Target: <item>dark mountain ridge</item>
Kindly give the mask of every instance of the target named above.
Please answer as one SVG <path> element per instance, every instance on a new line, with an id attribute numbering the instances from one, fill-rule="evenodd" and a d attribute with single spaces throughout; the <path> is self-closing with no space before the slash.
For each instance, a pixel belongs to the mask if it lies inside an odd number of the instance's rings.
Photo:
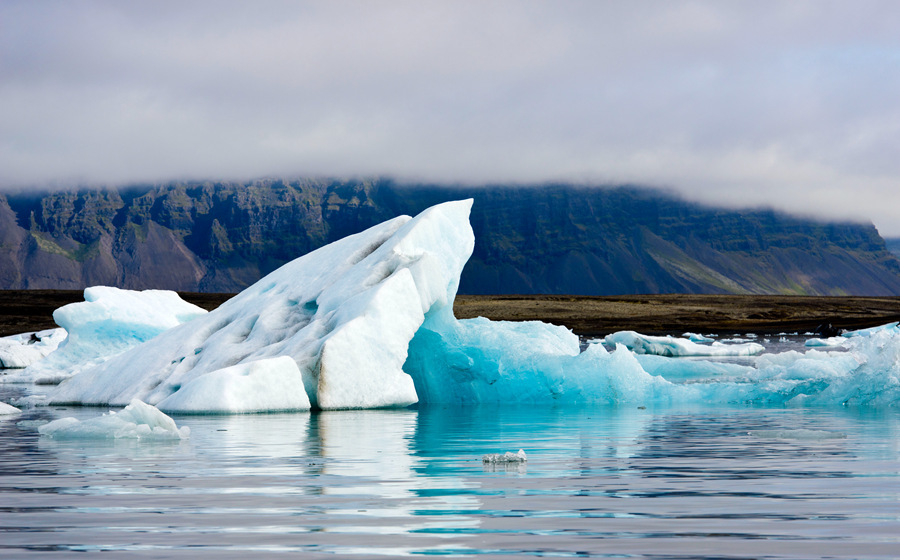
<path id="1" fill-rule="evenodd" d="M 840 295 L 900 295 L 900 263 L 871 224 L 822 223 L 768 210 L 733 210 L 704 207 L 659 191 L 634 187 L 595 188 L 566 185 L 458 188 L 430 185 L 400 185 L 390 180 L 268 179 L 247 183 L 199 182 L 0 195 L 0 289 L 77 289 L 101 283 L 135 289 L 162 288 L 189 291 L 238 291 L 281 264 L 335 240 L 400 214 L 414 214 L 438 202 L 468 197 L 475 198 L 471 219 L 477 247 L 461 278 L 460 293 L 534 293 L 598 295 L 653 293 L 726 293 Z"/>

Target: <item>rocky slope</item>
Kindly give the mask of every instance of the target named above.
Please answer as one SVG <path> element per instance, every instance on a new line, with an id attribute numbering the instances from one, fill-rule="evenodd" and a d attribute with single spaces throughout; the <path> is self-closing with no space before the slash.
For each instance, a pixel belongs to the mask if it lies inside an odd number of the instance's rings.
<path id="1" fill-rule="evenodd" d="M 900 295 L 900 264 L 872 225 L 814 222 L 770 211 L 733 211 L 700 206 L 657 191 L 624 187 L 599 189 L 570 186 L 456 188 L 422 185 L 398 185 L 388 180 L 269 179 L 246 183 L 174 183 L 113 189 L 0 195 L 0 289 L 76 289 L 97 284 L 192 291 L 238 291 L 285 262 L 329 242 L 399 214 L 413 214 L 437 202 L 464 197 L 476 198 L 471 218 L 476 237 L 476 250 L 462 277 L 461 293 L 552 293 L 561 294 L 728 293 L 835 295 Z"/>
<path id="2" fill-rule="evenodd" d="M 900 260 L 900 238 L 885 238 L 886 246 L 889 252 L 890 252 L 896 257 Z"/>

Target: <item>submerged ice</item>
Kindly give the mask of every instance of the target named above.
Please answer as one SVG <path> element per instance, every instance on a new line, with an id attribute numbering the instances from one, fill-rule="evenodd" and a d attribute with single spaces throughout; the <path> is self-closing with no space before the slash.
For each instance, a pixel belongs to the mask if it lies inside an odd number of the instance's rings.
<path id="1" fill-rule="evenodd" d="M 50 395 L 50 403 L 125 405 L 137 398 L 166 412 L 229 413 L 319 409 L 401 407 L 416 403 L 665 403 L 873 404 L 900 404 L 900 330 L 886 327 L 846 338 L 840 351 L 789 352 L 755 357 L 751 365 L 727 364 L 678 356 L 755 356 L 764 350 L 758 343 L 722 344 L 703 337 L 652 337 L 631 332 L 617 333 L 582 350 L 577 336 L 565 328 L 538 322 L 498 322 L 480 318 L 458 321 L 452 310 L 460 275 L 475 243 L 468 219 L 471 201 L 457 201 L 434 206 L 415 217 L 399 217 L 316 250 L 283 266 L 212 312 L 200 314 L 100 363 L 74 364 L 83 371 L 60 384 Z"/>
<path id="2" fill-rule="evenodd" d="M 135 399 L 122 410 L 82 421 L 72 417 L 61 418 L 41 426 L 37 429 L 41 435 L 57 439 L 131 439 L 154 440 L 174 440 L 187 439 L 191 430 L 187 427 L 178 428 L 174 420 L 154 407 Z"/>

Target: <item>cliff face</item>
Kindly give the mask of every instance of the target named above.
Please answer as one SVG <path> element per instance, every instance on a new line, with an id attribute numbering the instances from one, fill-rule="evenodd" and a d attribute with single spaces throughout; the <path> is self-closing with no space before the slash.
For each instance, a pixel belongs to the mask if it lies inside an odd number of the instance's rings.
<path id="1" fill-rule="evenodd" d="M 476 198 L 471 217 L 477 248 L 461 279 L 461 293 L 633 294 L 638 293 L 779 293 L 833 295 L 900 295 L 900 264 L 871 225 L 818 223 L 768 211 L 733 211 L 697 206 L 656 191 L 629 188 L 593 189 L 559 185 L 527 188 L 458 188 L 396 185 L 389 181 L 268 180 L 249 183 L 177 183 L 110 190 L 0 195 L 0 288 L 76 289 L 96 284 L 195 291 L 238 291 L 283 263 L 323 245 L 397 215 L 412 214 L 441 201 L 469 197 Z"/>

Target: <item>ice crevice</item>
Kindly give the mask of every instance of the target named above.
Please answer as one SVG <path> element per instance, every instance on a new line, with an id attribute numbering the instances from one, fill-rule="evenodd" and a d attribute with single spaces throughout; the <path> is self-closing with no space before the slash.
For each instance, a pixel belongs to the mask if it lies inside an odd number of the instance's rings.
<path id="1" fill-rule="evenodd" d="M 759 345 L 697 344 L 708 340 L 656 339 L 632 332 L 613 336 L 582 351 L 578 337 L 566 328 L 538 322 L 499 322 L 481 318 L 458 320 L 452 310 L 462 270 L 475 245 L 469 218 L 471 199 L 437 205 L 413 218 L 403 215 L 294 259 L 209 313 L 198 313 L 115 355 L 72 368 L 78 370 L 50 393 L 49 402 L 124 406 L 136 399 L 170 413 L 241 413 L 319 409 L 403 407 L 416 403 L 631 403 L 719 402 L 799 404 L 870 404 L 894 406 L 900 402 L 900 331 L 893 325 L 846 339 L 841 352 L 799 352 L 760 356 L 752 367 L 670 357 L 694 353 L 758 355 Z M 101 340 L 107 334 L 98 322 L 94 330 Z"/>

